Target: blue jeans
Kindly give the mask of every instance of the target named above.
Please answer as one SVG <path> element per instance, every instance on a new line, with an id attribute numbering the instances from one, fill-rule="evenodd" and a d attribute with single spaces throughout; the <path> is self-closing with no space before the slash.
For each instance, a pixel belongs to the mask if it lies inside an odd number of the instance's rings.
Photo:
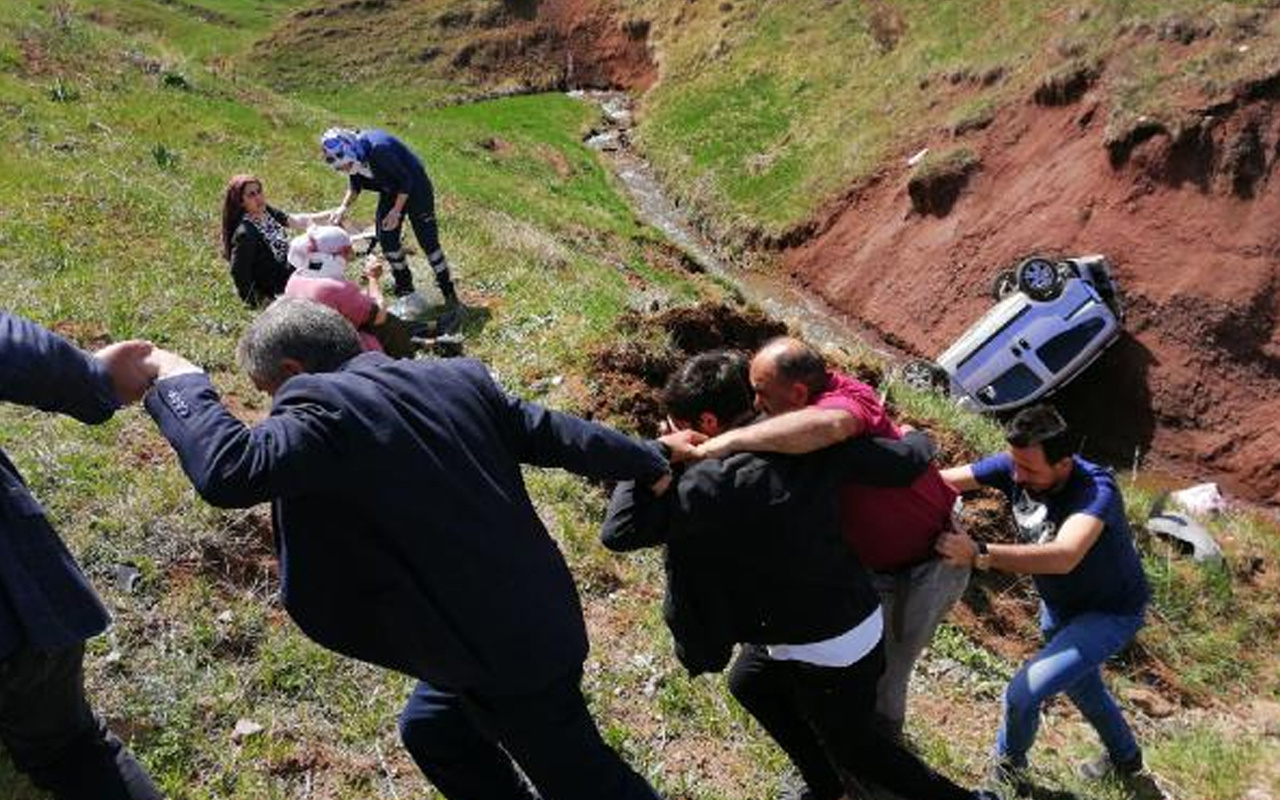
<path id="1" fill-rule="evenodd" d="M 579 688 L 580 675 L 574 674 L 531 694 L 498 696 L 454 693 L 419 682 L 400 717 L 400 736 L 411 756 L 441 794 L 449 800 L 603 800 L 660 800 L 659 795 L 602 740 Z"/>
<path id="2" fill-rule="evenodd" d="M 1143 613 L 1128 615 L 1086 613 L 1064 620 L 1056 620 L 1046 606 L 1041 606 L 1041 625 L 1047 644 L 1016 673 L 1005 692 L 1002 721 L 996 748 L 997 757 L 1017 767 L 1024 767 L 1039 726 L 1041 706 L 1052 696 L 1064 692 L 1097 732 L 1114 762 L 1128 761 L 1137 755 L 1139 749 L 1131 730 L 1102 680 L 1101 665 L 1130 641 L 1143 625 Z"/>

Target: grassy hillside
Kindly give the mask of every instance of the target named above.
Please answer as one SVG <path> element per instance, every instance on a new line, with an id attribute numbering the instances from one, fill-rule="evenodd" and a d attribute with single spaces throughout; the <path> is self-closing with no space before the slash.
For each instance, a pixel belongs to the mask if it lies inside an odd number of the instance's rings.
<path id="1" fill-rule="evenodd" d="M 939 132 L 988 119 L 1002 104 L 1027 102 L 1038 84 L 1060 71 L 1104 66 L 1112 90 L 1109 111 L 1122 128 L 1144 113 L 1173 123 L 1189 93 L 1218 93 L 1240 77 L 1274 69 L 1276 30 L 1258 31 L 1257 2 L 1215 3 L 1199 0 L 1103 2 L 902 0 L 898 2 L 841 3 L 803 0 L 786 3 L 679 4 L 659 26 L 664 79 L 648 97 L 643 144 L 672 183 L 720 224 L 778 234 L 810 217 L 825 200 L 876 171 L 887 157 L 910 154 Z M 1191 59 L 1179 53 L 1178 37 L 1209 36 L 1217 39 Z M 1151 40 L 1134 49 L 1121 36 L 1141 25 L 1157 30 Z"/>
<path id="2" fill-rule="evenodd" d="M 439 188 L 442 237 L 460 276 L 470 353 L 487 361 L 511 390 L 559 407 L 588 408 L 596 391 L 589 352 L 619 335 L 619 316 L 627 307 L 721 297 L 722 288 L 684 273 L 634 218 L 595 157 L 578 143 L 598 112 L 562 96 L 529 96 L 448 108 L 430 107 L 453 83 L 405 86 L 371 72 L 358 84 L 303 70 L 260 82 L 272 63 L 254 43 L 295 8 L 295 2 L 86 0 L 75 4 L 0 0 L 7 24 L 0 34 L 0 134 L 8 156 L 0 173 L 0 293 L 7 308 L 57 328 L 88 346 L 131 336 L 147 336 L 195 358 L 246 417 L 265 413 L 268 401 L 233 370 L 233 343 L 252 313 L 240 307 L 215 247 L 218 204 L 227 175 L 248 170 L 262 175 L 273 203 L 296 211 L 333 205 L 343 184 L 316 156 L 316 132 L 337 121 L 391 127 L 422 152 Z M 8 406 L 0 407 L 0 437 L 113 611 L 115 626 L 90 646 L 89 685 L 96 702 L 174 798 L 347 798 L 435 796 L 399 747 L 392 722 L 410 681 L 327 654 L 301 637 L 272 598 L 275 584 L 266 511 L 217 512 L 197 500 L 145 415 L 130 409 L 98 429 Z M 585 686 L 609 739 L 671 796 L 700 800 L 773 798 L 784 759 L 726 697 L 718 679 L 688 680 L 676 667 L 659 617 L 660 567 L 654 556 L 618 560 L 594 543 L 604 501 L 599 490 L 557 473 L 530 471 L 532 493 L 580 582 L 594 645 Z M 1234 517 L 1220 527 L 1233 573 L 1200 570 L 1155 545 L 1144 551 L 1158 594 L 1153 624 L 1120 679 L 1125 691 L 1172 679 L 1189 705 L 1171 717 L 1137 715 L 1150 758 L 1189 797 L 1232 798 L 1254 787 L 1280 792 L 1280 747 L 1246 710 L 1258 699 L 1280 699 L 1275 659 L 1278 543 L 1261 527 Z M 770 224 L 782 226 L 801 213 L 796 199 L 824 165 L 781 156 L 789 171 L 765 180 L 733 166 L 792 126 L 794 85 L 761 73 L 751 116 L 666 80 L 646 120 L 646 140 L 672 176 L 735 215 L 790 207 Z M 955 625 L 941 635 L 912 727 L 928 759 L 964 781 L 981 773 L 998 709 L 999 688 L 1017 660 L 988 647 L 988 628 Z M 1093 747 L 1088 729 L 1065 707 L 1054 706 L 1040 751 L 1045 782 L 1080 796 L 1122 798 L 1115 786 L 1088 793 L 1069 775 L 1069 764 Z M 853 14 L 853 4 L 813 5 L 809 23 L 778 2 L 761 7 L 759 42 L 781 47 L 794 23 L 817 29 L 823 14 Z M 894 395 L 904 414 L 965 426 L 965 447 L 992 446 L 993 428 L 918 396 Z M 684 173 L 661 137 L 680 133 L 708 152 L 706 167 Z M 38 796 L 0 763 L 0 797 L 27 800 Z M 703 4 L 688 4 L 688 36 L 702 36 L 718 25 Z M 241 719 L 261 724 L 262 732 L 236 741 L 231 734 Z M 698 71 L 671 41 L 671 66 Z M 730 79 L 707 62 L 707 91 Z M 1132 514 L 1142 516 L 1147 501 L 1134 491 Z M 713 144 L 736 135 L 752 145 Z"/>
<path id="3" fill-rule="evenodd" d="M 689 3 L 678 0 L 614 0 L 619 24 L 644 19 L 661 80 L 646 96 L 641 143 L 670 186 L 721 234 L 777 237 L 808 220 L 827 202 L 876 171 L 886 158 L 910 154 L 937 134 L 983 126 L 1006 104 L 1028 102 L 1038 87 L 1083 71 L 1107 83 L 1107 116 L 1119 137 L 1145 117 L 1178 127 L 1189 106 L 1206 105 L 1239 80 L 1274 72 L 1280 34 L 1264 0 L 1213 2 L 1202 0 L 1008 0 L 907 0 L 837 3 L 822 1 Z M 323 12 L 293 18 L 258 55 L 275 81 L 332 87 L 335 75 L 354 76 L 366 85 L 396 86 L 407 79 L 414 95 L 426 99 L 554 81 L 560 65 L 547 63 L 531 74 L 513 51 L 511 67 L 472 64 L 458 54 L 512 17 L 494 0 L 413 0 L 395 5 L 322 3 Z"/>

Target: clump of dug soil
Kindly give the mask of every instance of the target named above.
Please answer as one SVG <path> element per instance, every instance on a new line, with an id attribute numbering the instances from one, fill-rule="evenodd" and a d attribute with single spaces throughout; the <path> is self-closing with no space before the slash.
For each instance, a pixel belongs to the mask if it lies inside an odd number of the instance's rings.
<path id="1" fill-rule="evenodd" d="M 752 352 L 771 338 L 787 334 L 788 326 L 753 307 L 732 306 L 722 303 L 699 303 L 694 305 L 671 308 L 655 314 L 629 312 L 619 319 L 617 343 L 595 351 L 590 360 L 593 379 L 597 389 L 586 411 L 590 416 L 617 424 L 647 436 L 653 436 L 662 417 L 661 391 L 670 375 L 691 355 L 722 348 Z"/>

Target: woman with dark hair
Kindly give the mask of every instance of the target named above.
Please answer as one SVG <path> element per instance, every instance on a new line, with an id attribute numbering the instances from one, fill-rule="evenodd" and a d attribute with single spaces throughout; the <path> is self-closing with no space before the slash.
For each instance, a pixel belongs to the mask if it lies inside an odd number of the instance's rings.
<path id="1" fill-rule="evenodd" d="M 247 306 L 263 306 L 282 293 L 293 269 L 288 262 L 290 230 L 305 230 L 310 220 L 310 215 L 290 215 L 267 204 L 261 180 L 254 175 L 235 175 L 228 183 L 225 194 L 222 217 L 222 255 L 229 263 L 238 294 Z"/>

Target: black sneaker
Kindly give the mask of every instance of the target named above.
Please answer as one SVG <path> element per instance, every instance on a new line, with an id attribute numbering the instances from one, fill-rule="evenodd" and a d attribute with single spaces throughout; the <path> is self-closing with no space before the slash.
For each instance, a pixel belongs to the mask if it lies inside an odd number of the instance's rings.
<path id="1" fill-rule="evenodd" d="M 1082 779 L 1094 781 L 1116 778 L 1127 788 L 1131 800 L 1166 800 L 1170 795 L 1155 774 L 1145 766 L 1141 751 L 1132 758 L 1123 762 L 1115 762 L 1106 754 L 1077 766 L 1077 773 Z"/>
<path id="2" fill-rule="evenodd" d="M 1023 798 L 1032 796 L 1033 785 L 1026 767 L 1019 767 L 1004 759 L 997 759 L 992 762 L 987 771 L 987 780 L 986 797 L 1004 798 L 1009 797 Z M 977 797 L 984 797 L 981 793 Z"/>
<path id="3" fill-rule="evenodd" d="M 1100 780 L 1112 776 L 1124 778 L 1135 776 L 1143 772 L 1145 768 L 1141 751 L 1129 760 L 1117 763 L 1112 760 L 1109 754 L 1105 753 L 1094 759 L 1084 762 L 1077 767 L 1077 772 L 1080 777 L 1086 780 Z"/>

